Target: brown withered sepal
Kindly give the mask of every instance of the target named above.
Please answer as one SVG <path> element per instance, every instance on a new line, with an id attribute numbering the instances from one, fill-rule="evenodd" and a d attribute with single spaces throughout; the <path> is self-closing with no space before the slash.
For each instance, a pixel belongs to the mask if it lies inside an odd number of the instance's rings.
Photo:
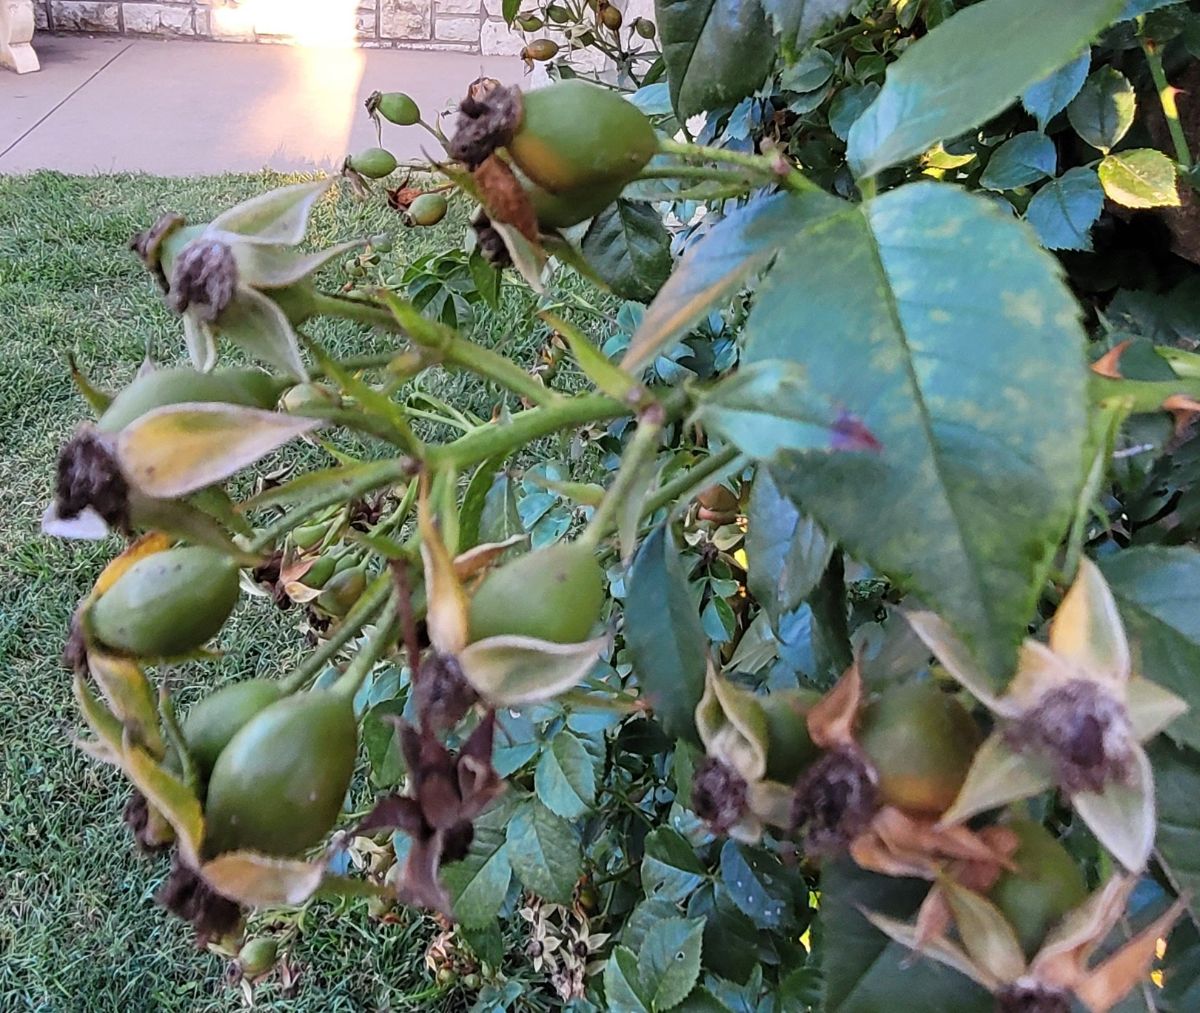
<path id="1" fill-rule="evenodd" d="M 191 308 L 203 319 L 210 322 L 215 321 L 231 302 L 235 294 L 238 278 L 237 266 L 232 249 L 225 243 L 215 239 L 201 237 L 186 245 L 180 254 L 171 277 L 169 299 L 171 306 L 180 314 Z"/>
<path id="2" fill-rule="evenodd" d="M 127 801 L 122 813 L 123 821 L 130 830 L 140 851 L 146 854 L 156 854 L 165 850 L 173 842 L 169 836 L 165 840 L 159 833 L 155 823 L 151 818 L 149 803 L 141 792 L 135 789 Z"/>
<path id="3" fill-rule="evenodd" d="M 134 234 L 130 241 L 129 248 L 135 252 L 153 275 L 164 293 L 169 290 L 169 282 L 161 263 L 161 247 L 165 239 L 176 230 L 184 225 L 186 220 L 183 216 L 175 213 L 163 214 L 150 228 Z"/>
<path id="4" fill-rule="evenodd" d="M 828 751 L 802 774 L 795 785 L 791 816 L 792 829 L 800 831 L 805 850 L 813 854 L 835 854 L 845 849 L 851 841 L 866 829 L 878 808 L 878 774 L 870 763 L 856 747 L 840 747 Z"/>
<path id="5" fill-rule="evenodd" d="M 748 786 L 746 780 L 735 770 L 720 759 L 708 756 L 695 771 L 692 786 L 693 809 L 699 817 L 707 823 L 714 833 L 724 835 L 742 819 L 746 812 L 748 797 Z"/>
<path id="6" fill-rule="evenodd" d="M 460 103 L 455 132 L 447 145 L 450 156 L 473 170 L 497 150 L 510 142 L 520 124 L 523 112 L 521 93 L 518 87 L 506 87 L 493 79 L 481 78 L 472 83 L 465 98 Z"/>
<path id="7" fill-rule="evenodd" d="M 539 232 L 536 215 L 528 195 L 509 165 L 499 157 L 491 155 L 473 170 L 473 178 L 479 190 L 482 202 L 490 219 L 513 227 L 531 242 L 537 242 Z"/>
<path id="8" fill-rule="evenodd" d="M 1058 783 L 1069 792 L 1091 791 L 1100 793 L 1109 783 L 1128 783 L 1133 771 L 1135 738 L 1126 708 L 1102 688 L 1090 680 L 1076 679 L 1045 693 L 1032 708 L 1005 729 L 1005 736 L 1010 745 L 1019 750 L 1033 750 L 1049 757 L 1054 765 Z"/>
<path id="9" fill-rule="evenodd" d="M 116 458 L 112 439 L 89 424 L 83 424 L 62 448 L 58 457 L 55 499 L 55 508 L 59 518 L 70 519 L 76 517 L 85 509 L 89 507 L 102 517 L 107 524 L 124 532 L 129 532 L 128 485 Z"/>
<path id="10" fill-rule="evenodd" d="M 441 732 L 456 725 L 479 699 L 478 694 L 466 679 L 457 660 L 451 655 L 430 651 L 420 665 L 412 689 L 415 712 L 419 715 L 422 725 Z"/>
<path id="11" fill-rule="evenodd" d="M 183 863 L 177 854 L 173 857 L 171 875 L 157 893 L 156 900 L 174 914 L 193 925 L 199 946 L 204 946 L 212 939 L 228 935 L 238 926 L 242 915 L 239 905 L 216 892 L 192 869 Z"/>

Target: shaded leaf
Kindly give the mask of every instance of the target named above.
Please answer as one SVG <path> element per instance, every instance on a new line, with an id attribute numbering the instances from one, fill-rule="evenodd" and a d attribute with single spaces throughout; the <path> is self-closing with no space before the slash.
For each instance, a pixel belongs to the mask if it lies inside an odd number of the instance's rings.
<path id="1" fill-rule="evenodd" d="M 638 967 L 641 992 L 649 1001 L 652 1011 L 669 1010 L 681 1003 L 694 987 L 699 976 L 704 924 L 704 919 L 669 918 L 660 921 L 649 929 L 638 955 Z"/>
<path id="2" fill-rule="evenodd" d="M 1157 833 L 1155 843 L 1155 853 L 1177 893 L 1191 895 L 1190 911 L 1194 922 L 1200 926 L 1200 909 L 1196 906 L 1200 898 L 1200 814 L 1195 801 L 1200 797 L 1200 753 L 1159 740 L 1148 748 L 1155 776 L 1157 800 Z"/>
<path id="3" fill-rule="evenodd" d="M 507 827 L 508 857 L 513 869 L 526 887 L 545 899 L 558 903 L 569 904 L 583 864 L 579 841 L 569 823 L 557 816 L 535 799 L 519 809 Z"/>
<path id="4" fill-rule="evenodd" d="M 801 232 L 765 281 L 746 325 L 746 362 L 788 358 L 807 371 L 808 383 L 853 416 L 880 442 L 880 453 L 779 455 L 772 465 L 772 478 L 852 554 L 916 591 L 950 622 L 998 684 L 1006 680 L 1053 551 L 1070 520 L 1083 457 L 1086 375 L 1078 311 L 1053 259 L 1030 243 L 1026 230 L 981 199 L 944 184 L 918 182 Z M 885 504 L 890 524 L 879 523 Z"/>
<path id="5" fill-rule="evenodd" d="M 455 918 L 467 927 L 481 928 L 494 923 L 507 895 L 512 875 L 508 846 L 501 837 L 497 846 L 481 851 L 474 844 L 466 859 L 441 869 L 441 878 L 450 893 Z"/>
<path id="6" fill-rule="evenodd" d="M 1129 208 L 1179 207 L 1181 202 L 1178 190 L 1177 169 L 1175 163 L 1165 154 L 1155 149 L 1141 148 L 1109 155 L 1102 160 L 1098 169 L 1099 178 L 1107 196 L 1119 204 Z"/>
<path id="7" fill-rule="evenodd" d="M 1104 196 L 1096 171 L 1091 168 L 1079 167 L 1070 170 L 1061 177 L 1038 190 L 1026 208 L 1026 220 L 1035 230 L 1042 244 L 1049 250 L 1090 250 L 1092 246 L 1090 232 L 1103 210 Z"/>
<path id="8" fill-rule="evenodd" d="M 770 19 L 775 31 L 780 37 L 785 51 L 798 52 L 828 26 L 847 15 L 855 4 L 855 0 L 763 0 L 763 7 Z M 797 88 L 796 90 L 811 90 L 821 84 L 823 80 L 808 88 Z"/>
<path id="9" fill-rule="evenodd" d="M 883 90 L 849 132 L 847 158 L 857 177 L 864 177 L 923 153 L 936 143 L 957 136 L 998 114 L 1026 89 L 1063 65 L 1110 22 L 1123 0 L 1075 0 L 1047 17 L 1044 0 L 986 0 L 956 13 L 913 44 L 889 67 Z"/>
<path id="10" fill-rule="evenodd" d="M 751 93 L 762 84 L 775 59 L 774 39 L 759 0 L 655 0 L 655 16 L 674 109 L 681 118 L 738 101 Z"/>
<path id="11" fill-rule="evenodd" d="M 704 690 L 706 641 L 696 605 L 688 589 L 686 577 L 681 568 L 679 550 L 668 526 L 655 529 L 643 542 L 628 577 L 624 624 L 625 639 L 638 681 L 667 732 L 674 737 L 694 739 L 694 712 Z"/>
<path id="12" fill-rule="evenodd" d="M 818 221 L 843 208 L 844 202 L 824 194 L 789 195 L 779 194 L 750 203 L 718 223 L 682 257 L 671 276 L 646 311 L 620 366 L 630 372 L 649 363 L 668 345 L 684 335 L 711 310 L 732 296 L 807 224 Z"/>
<path id="13" fill-rule="evenodd" d="M 825 1008 L 830 1013 L 864 1013 L 871 1010 L 893 1013 L 927 1013 L 932 1010 L 952 1010 L 956 1013 L 992 1013 L 994 1006 L 989 994 L 958 973 L 928 960 L 912 961 L 910 949 L 890 940 L 868 923 L 860 911 L 864 909 L 907 921 L 916 911 L 929 886 L 922 881 L 886 877 L 861 871 L 847 861 L 826 864 L 822 871 L 821 909 L 823 970 L 826 985 Z"/>
<path id="14" fill-rule="evenodd" d="M 604 988 L 608 1009 L 622 1013 L 650 1013 L 649 1008 L 638 992 L 639 981 L 637 957 L 625 946 L 616 946 L 605 965 L 603 977 Z"/>
<path id="15" fill-rule="evenodd" d="M 595 217 L 583 237 L 581 248 L 583 254 L 600 277 L 615 294 L 626 299 L 649 303 L 671 274 L 670 238 L 659 214 L 648 204 L 620 199 Z"/>
<path id="16" fill-rule="evenodd" d="M 1039 129 L 1044 131 L 1050 120 L 1067 106 L 1079 92 L 1087 78 L 1091 63 L 1091 51 L 1088 47 L 1075 59 L 1029 87 L 1022 95 L 1021 100 L 1027 111 L 1037 120 Z"/>
<path id="17" fill-rule="evenodd" d="M 654 897 L 676 902 L 684 899 L 696 889 L 704 879 L 705 870 L 697 858 L 691 845 L 684 837 L 671 827 L 662 826 L 653 830 L 645 839 L 643 859 L 641 865 L 641 883 L 647 898 Z"/>
<path id="18" fill-rule="evenodd" d="M 1128 549 L 1101 562 L 1101 569 L 1116 600 L 1131 643 L 1136 673 L 1177 693 L 1189 704 L 1189 711 L 1174 721 L 1166 730 L 1166 735 L 1195 749 L 1200 749 L 1200 574 L 1200 551 L 1183 547 L 1168 548 L 1147 546 Z"/>
<path id="19" fill-rule="evenodd" d="M 163 498 L 182 496 L 223 480 L 296 437 L 317 427 L 320 421 L 228 404 L 195 402 L 170 405 L 150 411 L 122 430 L 117 439 L 117 457 L 129 483 L 148 496 Z"/>
<path id="20" fill-rule="evenodd" d="M 1132 125 L 1136 109 L 1136 97 L 1132 86 L 1126 77 L 1113 67 L 1105 65 L 1090 75 L 1079 93 L 1067 108 L 1068 119 L 1077 134 L 1090 145 L 1106 153 L 1122 139 Z"/>
<path id="21" fill-rule="evenodd" d="M 535 771 L 535 790 L 540 800 L 554 813 L 568 819 L 578 818 L 591 808 L 595 800 L 595 769 L 591 759 L 581 742 L 569 732 L 563 731 L 554 736 L 543 751 Z"/>
<path id="22" fill-rule="evenodd" d="M 980 180 L 984 187 L 999 191 L 1009 190 L 1023 187 L 1055 175 L 1057 164 L 1057 153 L 1053 142 L 1042 133 L 1026 132 L 1013 137 L 1000 146 L 992 155 Z"/>
<path id="23" fill-rule="evenodd" d="M 285 186 L 253 198 L 235 206 L 215 218 L 209 227 L 210 231 L 222 231 L 235 234 L 241 241 L 252 243 L 295 245 L 303 239 L 311 211 L 316 202 L 334 182 L 335 177 L 321 180 Z"/>

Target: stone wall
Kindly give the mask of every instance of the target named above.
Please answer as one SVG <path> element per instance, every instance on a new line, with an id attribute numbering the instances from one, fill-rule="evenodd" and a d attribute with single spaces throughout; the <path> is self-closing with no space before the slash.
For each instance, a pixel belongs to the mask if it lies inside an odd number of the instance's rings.
<path id="1" fill-rule="evenodd" d="M 110 33 L 229 41 L 286 42 L 288 37 L 278 34 L 279 26 L 239 16 L 239 0 L 167 0 L 161 3 L 144 0 L 34 0 L 37 28 L 58 32 Z M 358 0 L 355 13 L 358 43 L 366 47 L 431 49 L 514 56 L 522 46 L 520 35 L 511 31 L 501 20 L 501 0 Z"/>

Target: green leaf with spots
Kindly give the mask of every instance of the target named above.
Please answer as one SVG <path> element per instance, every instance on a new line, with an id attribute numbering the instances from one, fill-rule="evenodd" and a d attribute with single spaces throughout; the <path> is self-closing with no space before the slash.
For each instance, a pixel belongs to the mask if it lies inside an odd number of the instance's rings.
<path id="1" fill-rule="evenodd" d="M 569 732 L 563 731 L 556 734 L 543 751 L 535 772 L 535 790 L 541 801 L 555 814 L 568 819 L 579 817 L 589 810 L 595 802 L 595 770 L 591 759 L 581 742 Z"/>
<path id="2" fill-rule="evenodd" d="M 1106 195 L 1115 202 L 1129 208 L 1142 209 L 1161 207 L 1178 207 L 1181 203 L 1178 187 L 1178 174 L 1176 165 L 1169 157 L 1155 149 L 1144 148 L 1124 151 L 1104 157 L 1098 169 L 1098 175 Z"/>
<path id="3" fill-rule="evenodd" d="M 997 115 L 1020 94 L 1071 59 L 1111 21 L 1122 0 L 1076 0 L 1056 7 L 1052 16 L 1047 16 L 1045 0 L 985 0 L 958 12 L 911 45 L 888 70 L 883 90 L 850 130 L 847 157 L 856 177 L 865 177 L 916 156 L 944 140 L 957 136 Z"/>
<path id="4" fill-rule="evenodd" d="M 775 61 L 775 42 L 760 0 L 655 0 L 655 15 L 674 108 L 681 118 L 736 102 L 755 91 L 762 83 Z"/>
<path id="5" fill-rule="evenodd" d="M 777 485 L 854 555 L 920 595 L 958 630 L 999 685 L 1006 682 L 1053 553 L 1069 522 L 1084 460 L 1086 372 L 1079 315 L 1054 259 L 1031 243 L 1027 231 L 988 202 L 947 184 L 923 183 L 904 187 L 811 226 L 780 254 L 746 323 L 746 363 L 785 358 L 805 369 L 809 385 L 859 420 L 881 445 L 878 453 L 778 455 L 771 472 Z"/>
<path id="6" fill-rule="evenodd" d="M 669 1010 L 681 1003 L 695 986 L 699 976 L 704 925 L 704 919 L 669 918 L 658 922 L 647 934 L 638 955 L 638 965 L 641 994 L 648 998 L 652 1011 Z"/>
<path id="7" fill-rule="evenodd" d="M 520 808 L 507 828 L 508 860 L 524 885 L 545 899 L 564 904 L 570 903 L 582 866 L 582 858 L 579 840 L 571 825 L 535 800 Z"/>
<path id="8" fill-rule="evenodd" d="M 794 899 L 788 872 L 773 854 L 729 839 L 722 848 L 720 855 L 720 869 L 721 879 L 730 897 L 741 911 L 761 929 L 786 929 L 794 924 Z"/>
<path id="9" fill-rule="evenodd" d="M 1188 547 L 1146 547 L 1130 548 L 1102 561 L 1100 566 L 1116 600 L 1127 631 L 1138 673 L 1181 696 L 1191 707 L 1164 731 L 1170 737 L 1200 751 L 1200 552 Z"/>
<path id="10" fill-rule="evenodd" d="M 1136 109 L 1136 98 L 1132 85 L 1126 77 L 1113 67 L 1105 66 L 1090 75 L 1079 94 L 1070 104 L 1067 111 L 1069 121 L 1081 138 L 1093 147 L 1106 153 L 1122 139 L 1132 125 Z"/>
<path id="11" fill-rule="evenodd" d="M 1086 251 L 1092 249 L 1091 228 L 1099 218 L 1104 206 L 1104 194 L 1095 169 L 1079 166 L 1039 189 L 1026 208 L 1026 220 L 1034 229 L 1043 245 L 1049 250 L 1075 250 Z"/>

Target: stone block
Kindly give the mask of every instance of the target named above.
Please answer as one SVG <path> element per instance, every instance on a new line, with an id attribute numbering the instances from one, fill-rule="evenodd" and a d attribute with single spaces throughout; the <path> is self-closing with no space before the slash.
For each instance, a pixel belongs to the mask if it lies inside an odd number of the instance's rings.
<path id="1" fill-rule="evenodd" d="M 48 2 L 45 0 L 39 0 L 34 5 L 34 25 L 36 30 L 46 30 L 48 27 Z"/>
<path id="2" fill-rule="evenodd" d="M 436 0 L 436 10 L 440 14 L 480 15 L 480 0 Z"/>
<path id="3" fill-rule="evenodd" d="M 484 8 L 488 17 L 498 19 L 503 19 L 503 0 L 484 0 Z"/>
<path id="4" fill-rule="evenodd" d="M 115 2 L 96 2 L 80 0 L 52 0 L 51 8 L 55 30 L 60 31 L 104 32 L 119 32 L 119 4 Z"/>
<path id="5" fill-rule="evenodd" d="M 128 3 L 123 4 L 124 29 L 127 33 L 150 34 L 164 36 L 190 36 L 196 34 L 190 7 L 143 3 Z"/>
<path id="6" fill-rule="evenodd" d="M 439 17 L 436 22 L 435 31 L 435 36 L 438 41 L 465 43 L 478 43 L 480 36 L 480 20 L 476 17 L 457 17 L 451 18 Z"/>
<path id="7" fill-rule="evenodd" d="M 384 39 L 404 40 L 429 39 L 432 33 L 432 0 L 380 0 L 379 21 L 379 36 Z"/>
<path id="8" fill-rule="evenodd" d="M 525 44 L 523 35 L 518 31 L 510 28 L 502 21 L 487 21 L 482 26 L 480 36 L 481 53 L 485 55 L 508 56 L 518 56 Z"/>

